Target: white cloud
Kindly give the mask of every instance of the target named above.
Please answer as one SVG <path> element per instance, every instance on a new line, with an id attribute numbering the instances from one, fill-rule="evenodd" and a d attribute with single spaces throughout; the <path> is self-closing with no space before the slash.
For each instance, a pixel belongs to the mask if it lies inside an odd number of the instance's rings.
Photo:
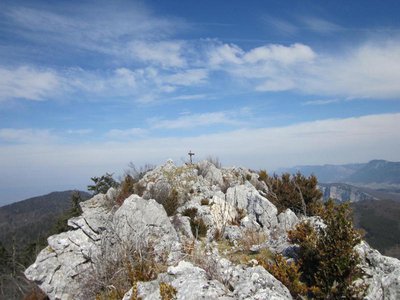
<path id="1" fill-rule="evenodd" d="M 215 48 L 209 57 L 213 58 L 214 54 L 220 59 L 216 62 L 224 63 L 223 71 L 238 79 L 244 80 L 257 91 L 282 91 L 293 90 L 312 95 L 336 97 L 355 98 L 400 99 L 400 87 L 398 83 L 400 79 L 400 42 L 396 41 L 376 43 L 371 42 L 360 46 L 355 46 L 352 50 L 334 55 L 314 52 L 309 46 L 301 44 L 294 44 L 290 46 L 276 45 L 267 45 L 255 48 L 245 52 L 236 46 L 226 45 Z M 223 59 L 219 56 L 221 48 L 231 49 L 232 59 Z"/>
<path id="2" fill-rule="evenodd" d="M 244 61 L 252 64 L 266 62 L 271 61 L 279 63 L 284 66 L 296 63 L 307 62 L 313 61 L 316 55 L 312 49 L 308 46 L 301 44 L 296 43 L 288 47 L 286 46 L 274 44 L 255 48 L 247 52 L 243 57 Z"/>
<path id="3" fill-rule="evenodd" d="M 239 58 L 243 55 L 244 51 L 239 47 L 233 44 L 223 44 L 212 48 L 209 52 L 208 57 L 209 61 L 209 65 L 212 67 L 216 67 L 220 65 L 228 63 L 229 64 L 240 64 L 241 62 L 241 58 Z"/>
<path id="4" fill-rule="evenodd" d="M 0 101 L 20 98 L 28 100 L 45 100 L 50 96 L 55 94 L 60 84 L 60 78 L 54 71 L 48 70 L 41 70 L 25 66 L 22 66 L 15 69 L 11 69 L 0 67 Z"/>
<path id="5" fill-rule="evenodd" d="M 311 94 L 365 98 L 390 99 L 398 99 L 400 96 L 400 86 L 398 83 L 400 79 L 400 42 L 385 42 L 383 43 L 369 43 L 354 49 L 347 54 L 334 57 L 325 57 L 315 63 L 313 67 L 304 72 L 304 76 L 298 80 L 298 89 Z"/>

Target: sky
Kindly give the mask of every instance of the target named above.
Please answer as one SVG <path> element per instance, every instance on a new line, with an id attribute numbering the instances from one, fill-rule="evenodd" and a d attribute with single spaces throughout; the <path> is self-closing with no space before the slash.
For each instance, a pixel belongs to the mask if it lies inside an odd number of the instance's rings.
<path id="1" fill-rule="evenodd" d="M 0 8 L 0 205 L 57 190 L 85 189 L 91 178 L 111 171 L 118 178 L 132 161 L 136 166 L 162 163 L 171 158 L 179 165 L 188 160 L 187 152 L 193 150 L 195 162 L 211 156 L 219 158 L 223 165 L 272 170 L 298 165 L 333 164 L 364 162 L 374 159 L 400 161 L 400 2 L 367 0 L 303 1 L 207 1 L 159 1 L 17 1 L 1 0 Z"/>

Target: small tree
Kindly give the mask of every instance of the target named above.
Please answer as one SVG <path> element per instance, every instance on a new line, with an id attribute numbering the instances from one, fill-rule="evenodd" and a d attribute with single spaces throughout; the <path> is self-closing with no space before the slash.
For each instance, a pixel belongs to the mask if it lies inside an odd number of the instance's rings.
<path id="1" fill-rule="evenodd" d="M 322 195 L 317 186 L 317 178 L 313 175 L 306 177 L 299 172 L 293 175 L 285 173 L 280 176 L 275 174 L 271 177 L 264 171 L 259 171 L 259 180 L 265 182 L 268 187 L 268 191 L 267 198 L 275 204 L 279 211 L 283 211 L 289 208 L 296 213 L 300 213 L 306 215 L 316 215 L 322 205 L 321 200 Z"/>
<path id="2" fill-rule="evenodd" d="M 55 225 L 52 230 L 54 234 L 64 232 L 69 230 L 70 228 L 68 225 L 68 220 L 71 218 L 76 217 L 82 214 L 82 210 L 79 204 L 79 203 L 83 201 L 81 197 L 81 195 L 78 191 L 74 191 L 71 195 L 71 208 L 66 212 L 61 215 L 58 219 Z"/>
<path id="3" fill-rule="evenodd" d="M 353 249 L 361 240 L 361 236 L 353 227 L 349 204 L 336 205 L 333 200 L 329 200 L 325 205 L 321 212 L 321 216 L 327 226 L 316 231 L 309 223 L 302 223 L 297 226 L 295 230 L 289 232 L 289 239 L 291 242 L 299 245 L 299 263 L 303 279 L 309 287 L 313 298 L 322 299 L 357 299 L 363 296 L 364 292 L 365 286 L 356 286 L 352 283 L 363 274 L 358 266 L 359 262 L 358 253 Z"/>
<path id="4" fill-rule="evenodd" d="M 118 182 L 114 180 L 113 175 L 112 173 L 105 173 L 107 174 L 100 176 L 102 177 L 92 177 L 91 179 L 94 183 L 94 185 L 88 185 L 88 190 L 93 192 L 93 195 L 96 195 L 100 193 L 104 194 L 108 193 L 107 192 L 111 187 L 118 188 L 119 184 Z"/>

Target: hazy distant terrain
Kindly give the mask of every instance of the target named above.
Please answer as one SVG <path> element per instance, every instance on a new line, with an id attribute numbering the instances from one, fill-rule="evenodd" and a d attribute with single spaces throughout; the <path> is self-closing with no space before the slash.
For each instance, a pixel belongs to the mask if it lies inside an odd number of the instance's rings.
<path id="1" fill-rule="evenodd" d="M 49 194 L 37 197 L 31 198 L 1 207 L 0 208 L 0 241 L 7 249 L 15 239 L 16 245 L 26 245 L 34 241 L 40 236 L 47 234 L 54 224 L 59 216 L 68 210 L 71 206 L 71 194 L 75 191 L 64 191 L 60 192 L 53 192 Z M 84 192 L 80 192 L 82 199 L 88 199 L 91 194 Z"/>
<path id="2" fill-rule="evenodd" d="M 375 186 L 379 184 L 383 186 L 393 186 L 400 185 L 400 162 L 393 162 L 382 160 L 372 160 L 367 163 L 336 165 L 331 165 L 297 166 L 290 168 L 277 169 L 277 173 L 287 172 L 294 173 L 298 171 L 307 176 L 313 174 L 318 178 L 319 182 L 328 183 L 351 183 L 357 185 L 362 185 L 375 184 Z"/>
<path id="3" fill-rule="evenodd" d="M 41 196 L 28 199 L 1 207 L 0 209 L 0 299 L 22 299 L 23 295 L 34 289 L 34 285 L 26 280 L 23 272 L 27 266 L 33 262 L 38 252 L 47 245 L 47 237 L 57 232 L 61 223 L 65 223 L 65 220 L 72 208 L 72 195 L 75 191 L 54 192 Z M 83 192 L 79 192 L 81 200 L 89 199 L 90 194 Z"/>
<path id="4" fill-rule="evenodd" d="M 381 200 L 379 201 L 369 200 L 352 203 L 354 215 L 355 226 L 365 230 L 365 238 L 370 245 L 378 250 L 383 254 L 395 257 L 400 258 L 400 203 L 392 200 Z"/>
<path id="5" fill-rule="evenodd" d="M 281 169 L 277 170 L 277 173 L 287 172 L 292 173 L 300 172 L 308 176 L 313 174 L 317 177 L 324 194 L 325 199 L 331 197 L 341 201 L 345 201 L 349 200 L 353 202 L 364 200 L 370 200 L 389 199 L 397 201 L 400 200 L 400 162 L 393 162 L 382 160 L 373 160 L 367 163 L 356 164 L 334 165 L 298 166 L 291 168 Z"/>
<path id="6" fill-rule="evenodd" d="M 381 251 L 383 254 L 400 258 L 400 162 L 391 162 L 383 160 L 373 160 L 367 163 L 359 164 L 308 166 L 298 166 L 286 169 L 280 169 L 277 173 L 287 172 L 292 173 L 300 172 L 307 176 L 313 174 L 317 176 L 324 199 L 332 198 L 340 202 L 351 201 L 354 213 L 355 225 L 365 231 L 365 239 L 375 248 Z"/>

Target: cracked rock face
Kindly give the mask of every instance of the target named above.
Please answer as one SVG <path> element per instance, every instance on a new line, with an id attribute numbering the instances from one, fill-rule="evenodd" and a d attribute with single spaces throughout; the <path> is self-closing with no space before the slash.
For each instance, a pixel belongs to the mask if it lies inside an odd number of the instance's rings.
<path id="1" fill-rule="evenodd" d="M 244 269 L 239 267 L 233 268 L 231 267 L 227 270 L 229 278 L 227 283 L 232 287 L 230 289 L 217 280 L 208 278 L 205 270 L 201 269 L 186 261 L 181 261 L 177 266 L 168 269 L 167 273 L 160 274 L 157 279 L 149 282 L 142 282 L 138 284 L 137 291 L 137 296 L 144 300 L 157 299 L 161 299 L 159 288 L 160 283 L 164 282 L 175 288 L 176 292 L 176 297 L 178 300 L 191 299 L 195 300 L 200 299 L 220 299 L 218 300 L 238 299 L 242 300 L 247 299 L 271 299 L 278 300 L 293 299 L 286 287 L 278 281 L 262 267 L 256 267 Z M 122 298 L 125 300 L 131 299 L 132 293 L 132 289 Z"/>
<path id="2" fill-rule="evenodd" d="M 247 214 L 254 216 L 258 224 L 266 231 L 268 231 L 273 228 L 277 226 L 277 208 L 267 199 L 260 194 L 249 182 L 244 185 L 240 185 L 232 187 L 227 190 L 226 197 L 226 201 L 231 205 L 240 209 L 245 209 L 247 212 Z"/>
<path id="3" fill-rule="evenodd" d="M 24 272 L 27 278 L 37 283 L 50 299 L 80 299 L 81 283 L 79 279 L 91 270 L 93 262 L 99 253 L 101 247 L 102 239 L 112 237 L 123 242 L 143 241 L 142 236 L 153 239 L 155 251 L 163 252 L 172 248 L 177 240 L 177 235 L 162 206 L 153 200 L 148 201 L 134 195 L 125 200 L 124 204 L 114 213 L 106 208 L 107 195 L 98 195 L 81 204 L 83 213 L 80 217 L 69 220 L 69 225 L 74 229 L 48 238 L 49 246 L 42 250 L 34 263 Z"/>
<path id="4" fill-rule="evenodd" d="M 398 259 L 381 255 L 377 250 L 373 249 L 365 242 L 362 242 L 356 246 L 356 250 L 362 259 L 361 266 L 365 273 L 365 278 L 364 282 L 368 284 L 369 286 L 366 299 L 370 300 L 377 299 L 389 299 L 393 300 L 400 299 L 400 262 Z"/>

